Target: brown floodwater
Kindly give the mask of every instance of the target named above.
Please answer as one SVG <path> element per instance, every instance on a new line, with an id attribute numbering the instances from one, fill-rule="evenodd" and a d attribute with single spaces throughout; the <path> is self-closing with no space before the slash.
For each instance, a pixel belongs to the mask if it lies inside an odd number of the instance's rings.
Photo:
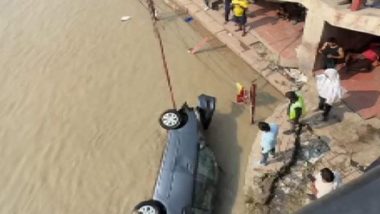
<path id="1" fill-rule="evenodd" d="M 68 1 L 46 0 L 2 0 L 0 4 L 0 204 L 0 213 L 15 214 L 127 214 L 137 202 L 151 197 L 167 133 L 157 123 L 160 113 L 171 106 L 170 96 L 162 65 L 157 41 L 154 36 L 148 12 L 137 0 L 84 0 Z M 241 213 L 244 207 L 242 189 L 247 157 L 257 129 L 249 124 L 249 108 L 233 104 L 236 89 L 233 83 L 237 81 L 247 85 L 254 79 L 258 79 L 258 98 L 257 119 L 264 119 L 269 115 L 281 98 L 280 94 L 238 57 L 216 40 L 211 41 L 202 52 L 196 55 L 189 55 L 186 50 L 201 40 L 205 33 L 197 24 L 188 24 L 162 3 L 157 2 L 161 18 L 160 25 L 177 104 L 187 101 L 195 105 L 197 95 L 204 93 L 216 96 L 218 100 L 215 117 L 208 133 L 209 142 L 223 170 L 216 206 L 218 214 L 231 213 Z M 127 15 L 132 17 L 129 21 L 121 22 L 120 17 Z"/>

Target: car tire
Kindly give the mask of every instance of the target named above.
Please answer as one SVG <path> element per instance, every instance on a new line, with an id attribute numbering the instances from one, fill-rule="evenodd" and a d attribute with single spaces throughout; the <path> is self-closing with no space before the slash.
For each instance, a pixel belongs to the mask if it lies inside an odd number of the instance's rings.
<path id="1" fill-rule="evenodd" d="M 169 130 L 172 129 L 176 129 L 180 127 L 182 122 L 182 117 L 180 113 L 176 110 L 174 109 L 170 109 L 162 113 L 159 119 L 159 122 L 162 128 Z"/>
<path id="2" fill-rule="evenodd" d="M 152 200 L 147 200 L 149 201 L 144 201 L 135 206 L 134 211 L 140 214 L 165 214 L 165 212 L 162 205 L 158 201 Z"/>

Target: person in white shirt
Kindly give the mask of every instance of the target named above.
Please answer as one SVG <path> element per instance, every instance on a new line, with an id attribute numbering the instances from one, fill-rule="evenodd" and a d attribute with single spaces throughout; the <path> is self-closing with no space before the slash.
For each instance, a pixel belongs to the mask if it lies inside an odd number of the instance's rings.
<path id="1" fill-rule="evenodd" d="M 331 109 L 333 104 L 339 102 L 343 97 L 346 91 L 341 85 L 340 83 L 340 79 L 339 74 L 337 70 L 332 68 L 330 68 L 325 70 L 322 74 L 318 74 L 316 77 L 316 83 L 317 89 L 319 96 L 319 103 L 318 108 L 314 110 L 317 111 L 323 111 L 322 117 L 323 115 L 323 121 L 327 121 L 328 119 L 329 113 Z"/>
<path id="2" fill-rule="evenodd" d="M 340 173 L 331 171 L 329 168 L 323 168 L 320 172 L 316 173 L 314 177 L 311 178 L 313 182 L 312 185 L 311 190 L 313 194 L 317 199 L 329 193 L 338 188 L 341 184 L 341 179 L 339 174 Z"/>

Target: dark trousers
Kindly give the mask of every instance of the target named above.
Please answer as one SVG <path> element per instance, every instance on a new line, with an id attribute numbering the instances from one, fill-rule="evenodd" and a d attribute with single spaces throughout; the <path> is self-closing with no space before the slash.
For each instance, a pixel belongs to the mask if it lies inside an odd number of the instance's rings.
<path id="1" fill-rule="evenodd" d="M 261 163 L 266 165 L 267 163 L 268 156 L 270 153 L 273 157 L 275 153 L 275 148 L 272 148 L 269 152 L 265 153 L 262 153 L 262 158 L 260 162 Z"/>
<path id="2" fill-rule="evenodd" d="M 319 102 L 318 109 L 323 111 L 323 115 L 322 113 L 324 119 L 327 119 L 330 111 L 332 107 L 332 106 L 326 103 L 326 99 L 321 97 L 319 97 Z"/>
<path id="3" fill-rule="evenodd" d="M 225 3 L 225 21 L 228 22 L 229 20 L 229 18 L 231 10 L 231 1 L 226 0 Z"/>
<path id="4" fill-rule="evenodd" d="M 336 64 L 337 64 L 337 60 L 336 59 L 328 58 L 326 57 L 328 56 L 323 56 L 324 68 L 325 69 L 331 68 L 335 68 Z"/>
<path id="5" fill-rule="evenodd" d="M 210 7 L 209 2 L 209 0 L 204 0 L 204 4 L 208 7 Z"/>

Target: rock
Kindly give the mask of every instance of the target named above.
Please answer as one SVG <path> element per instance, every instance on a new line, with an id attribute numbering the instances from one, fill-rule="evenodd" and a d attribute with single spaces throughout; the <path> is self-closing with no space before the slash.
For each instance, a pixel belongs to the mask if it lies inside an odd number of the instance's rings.
<path id="1" fill-rule="evenodd" d="M 260 178 L 258 179 L 263 180 L 261 179 L 267 176 L 267 174 L 266 173 L 260 172 L 256 172 L 255 177 Z"/>
<path id="2" fill-rule="evenodd" d="M 260 183 L 262 180 L 262 178 L 257 176 L 253 178 L 253 182 L 256 184 Z"/>
<path id="3" fill-rule="evenodd" d="M 297 80 L 296 78 L 296 82 L 303 83 L 303 84 L 307 82 L 308 80 L 307 76 L 303 74 L 301 74 Z"/>
<path id="4" fill-rule="evenodd" d="M 305 160 L 309 160 L 310 158 L 310 152 L 308 150 L 304 150 L 303 152 L 303 156 Z"/>
<path id="5" fill-rule="evenodd" d="M 292 183 L 292 179 L 289 177 L 285 177 L 285 179 L 283 181 L 286 186 L 290 185 Z"/>
<path id="6" fill-rule="evenodd" d="M 303 175 L 302 171 L 297 171 L 294 173 L 298 178 L 302 178 L 303 176 Z"/>
<path id="7" fill-rule="evenodd" d="M 274 63 L 270 63 L 268 66 L 269 69 L 273 71 L 275 71 L 279 70 L 279 67 Z"/>
<path id="8" fill-rule="evenodd" d="M 293 69 L 285 68 L 284 70 L 283 68 L 284 75 L 288 77 L 292 80 L 298 84 L 302 84 L 301 85 L 307 82 L 307 78 L 302 72 L 297 69 Z"/>
<path id="9" fill-rule="evenodd" d="M 331 152 L 332 151 L 339 154 L 347 154 L 347 151 L 341 146 L 334 146 L 331 148 Z"/>
<path id="10" fill-rule="evenodd" d="M 290 188 L 288 187 L 286 187 L 282 189 L 285 194 L 289 194 L 290 192 Z"/>
<path id="11" fill-rule="evenodd" d="M 369 126 L 371 125 L 362 125 L 356 130 L 358 131 L 356 131 L 359 136 L 365 136 L 368 132 L 370 127 Z"/>
<path id="12" fill-rule="evenodd" d="M 309 161 L 311 164 L 315 164 L 322 156 L 318 157 L 309 159 L 308 163 Z"/>

